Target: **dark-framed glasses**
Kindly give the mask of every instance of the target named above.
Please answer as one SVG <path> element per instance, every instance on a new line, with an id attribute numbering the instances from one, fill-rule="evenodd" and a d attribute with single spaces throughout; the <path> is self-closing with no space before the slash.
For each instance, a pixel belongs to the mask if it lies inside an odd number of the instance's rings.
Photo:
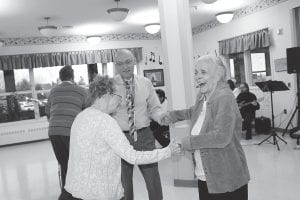
<path id="1" fill-rule="evenodd" d="M 117 61 L 116 64 L 117 65 L 121 66 L 124 65 L 129 65 L 134 64 L 134 61 L 130 59 L 126 60 L 122 62 Z"/>

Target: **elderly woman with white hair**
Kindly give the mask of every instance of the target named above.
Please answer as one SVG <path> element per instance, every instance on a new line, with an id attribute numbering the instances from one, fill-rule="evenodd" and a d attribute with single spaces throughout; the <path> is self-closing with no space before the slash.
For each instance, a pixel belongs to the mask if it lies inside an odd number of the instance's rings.
<path id="1" fill-rule="evenodd" d="M 173 123 L 184 120 L 191 120 L 191 136 L 185 137 L 182 141 L 182 148 L 193 152 L 195 163 L 195 174 L 198 180 L 199 198 L 202 200 L 248 200 L 248 183 L 250 178 L 245 155 L 240 143 L 242 128 L 242 120 L 237 103 L 226 81 L 226 70 L 220 58 L 206 55 L 199 58 L 195 65 L 195 73 L 196 83 L 200 90 L 196 102 L 194 106 L 188 109 L 171 111 L 166 119 Z"/>
<path id="2" fill-rule="evenodd" d="M 111 117 L 116 111 L 121 101 L 121 96 L 115 93 L 115 84 L 113 80 L 107 77 L 97 76 L 89 87 L 89 95 L 92 105 L 77 115 L 71 128 L 70 149 L 70 153 L 65 187 L 59 200 L 76 200 L 80 199 L 89 200 L 119 200 L 123 195 L 123 188 L 121 182 L 121 158 L 132 164 L 147 164 L 156 162 L 169 157 L 174 153 L 178 153 L 180 150 L 179 145 L 172 141 L 168 147 L 151 151 L 138 151 L 134 150 L 120 128 L 116 121 Z"/>

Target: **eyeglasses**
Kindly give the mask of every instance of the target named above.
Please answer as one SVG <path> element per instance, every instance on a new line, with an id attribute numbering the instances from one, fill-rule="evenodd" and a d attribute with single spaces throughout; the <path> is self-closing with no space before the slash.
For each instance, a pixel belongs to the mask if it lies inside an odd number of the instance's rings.
<path id="1" fill-rule="evenodd" d="M 123 65 L 130 65 L 134 63 L 134 61 L 130 59 L 127 60 L 123 62 L 116 62 L 116 65 L 122 66 Z"/>
<path id="2" fill-rule="evenodd" d="M 114 93 L 111 94 L 114 95 L 120 98 L 121 100 L 122 98 L 122 96 L 118 94 Z"/>

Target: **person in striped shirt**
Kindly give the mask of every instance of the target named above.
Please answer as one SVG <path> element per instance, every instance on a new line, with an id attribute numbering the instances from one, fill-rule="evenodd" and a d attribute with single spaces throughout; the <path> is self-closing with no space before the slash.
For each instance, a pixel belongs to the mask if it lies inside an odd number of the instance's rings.
<path id="1" fill-rule="evenodd" d="M 74 72 L 71 66 L 64 66 L 59 72 L 59 77 L 62 83 L 51 89 L 45 111 L 49 122 L 48 134 L 56 157 L 61 169 L 61 174 L 62 188 L 64 187 L 65 183 L 66 176 L 69 156 L 69 150 L 70 132 L 72 124 L 76 116 L 80 112 L 86 107 L 86 102 L 87 92 L 83 87 L 79 86 L 74 83 Z"/>

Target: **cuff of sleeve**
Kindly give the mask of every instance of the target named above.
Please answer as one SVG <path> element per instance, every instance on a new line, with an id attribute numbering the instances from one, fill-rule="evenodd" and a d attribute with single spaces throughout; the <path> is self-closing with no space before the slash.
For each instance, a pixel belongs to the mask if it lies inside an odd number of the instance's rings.
<path id="1" fill-rule="evenodd" d="M 182 139 L 181 147 L 185 150 L 192 150 L 191 139 L 190 137 L 186 137 Z"/>
<path id="2" fill-rule="evenodd" d="M 152 115 L 151 118 L 158 123 L 161 124 L 161 117 L 163 114 L 163 112 L 159 111 L 158 112 Z"/>
<path id="3" fill-rule="evenodd" d="M 167 151 L 167 157 L 170 157 L 172 154 L 171 149 L 168 147 L 166 147 Z"/>
<path id="4" fill-rule="evenodd" d="M 171 123 L 176 123 L 175 116 L 173 115 L 175 115 L 173 111 L 169 111 L 168 114 L 171 121 Z"/>

